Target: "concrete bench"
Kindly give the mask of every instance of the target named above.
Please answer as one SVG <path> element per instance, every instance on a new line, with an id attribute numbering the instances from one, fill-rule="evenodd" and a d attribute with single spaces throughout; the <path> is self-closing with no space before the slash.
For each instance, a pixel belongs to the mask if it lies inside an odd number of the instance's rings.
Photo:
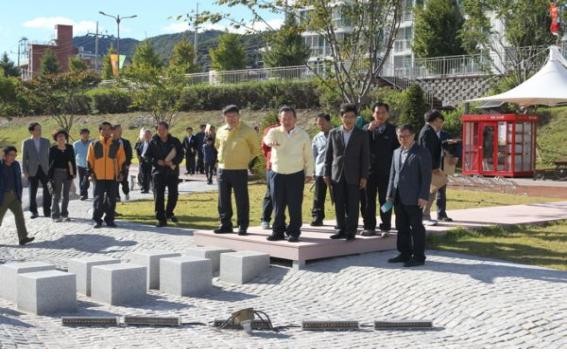
<path id="1" fill-rule="evenodd" d="M 208 259 L 183 256 L 181 257 L 165 258 L 161 260 L 160 285 L 161 291 L 175 295 L 184 296 L 198 295 L 212 288 L 212 262 Z"/>
<path id="2" fill-rule="evenodd" d="M 120 263 L 120 260 L 106 257 L 98 256 L 90 256 L 92 257 L 74 258 L 67 261 L 68 271 L 75 274 L 77 281 L 77 288 L 78 292 L 84 295 L 89 296 L 91 295 L 91 273 L 94 266 Z"/>
<path id="3" fill-rule="evenodd" d="M 55 270 L 55 265 L 43 262 L 13 262 L 0 265 L 0 297 L 16 304 L 17 298 L 18 274 L 26 273 L 49 270 Z"/>
<path id="4" fill-rule="evenodd" d="M 17 309 L 39 315 L 55 314 L 76 311 L 77 307 L 76 290 L 76 281 L 75 274 L 54 270 L 47 270 L 21 274 L 18 277 L 18 288 Z"/>
<path id="5" fill-rule="evenodd" d="M 220 279 L 224 281 L 241 284 L 251 280 L 269 268 L 269 255 L 267 254 L 251 251 L 238 251 L 240 252 L 221 253 L 220 270 Z"/>
<path id="6" fill-rule="evenodd" d="M 147 282 L 147 268 L 139 265 L 124 263 L 119 264 L 113 264 L 96 266 L 92 268 L 92 284 L 91 288 L 92 298 L 97 301 L 113 305 L 119 305 L 137 303 L 142 301 L 146 298 Z"/>
<path id="7" fill-rule="evenodd" d="M 216 247 L 194 247 L 196 248 L 191 248 L 185 251 L 185 254 L 188 256 L 200 258 L 205 258 L 211 260 L 213 273 L 219 272 L 220 268 L 220 257 L 222 253 L 234 252 L 233 250 Z"/>
<path id="8" fill-rule="evenodd" d="M 177 257 L 181 254 L 173 252 L 160 250 L 151 250 L 153 251 L 141 252 L 137 252 L 129 254 L 130 263 L 146 266 L 148 268 L 147 277 L 148 285 L 148 289 L 160 289 L 160 259 L 164 258 L 173 257 Z"/>

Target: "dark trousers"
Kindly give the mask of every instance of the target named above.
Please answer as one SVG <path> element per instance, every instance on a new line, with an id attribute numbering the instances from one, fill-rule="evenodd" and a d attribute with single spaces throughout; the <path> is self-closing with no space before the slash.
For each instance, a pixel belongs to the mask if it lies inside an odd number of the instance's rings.
<path id="1" fill-rule="evenodd" d="M 423 210 L 416 205 L 403 205 L 400 200 L 396 199 L 395 205 L 397 237 L 397 248 L 401 255 L 409 259 L 413 256 L 417 261 L 424 261 L 426 257 L 424 253 L 425 249 L 425 238 L 426 234 L 425 229 L 422 223 Z"/>
<path id="2" fill-rule="evenodd" d="M 249 208 L 248 177 L 247 170 L 230 170 L 218 169 L 218 188 L 219 192 L 218 201 L 218 209 L 221 225 L 223 228 L 232 228 L 232 217 L 233 213 L 231 199 L 232 190 L 234 189 L 237 212 L 237 225 L 242 229 L 247 229 L 249 225 Z"/>
<path id="3" fill-rule="evenodd" d="M 215 163 L 205 163 L 205 173 L 207 178 L 207 182 L 212 183 L 213 175 L 214 175 Z"/>
<path id="4" fill-rule="evenodd" d="M 116 203 L 116 190 L 118 186 L 117 182 L 113 180 L 98 180 L 94 182 L 94 205 L 93 220 L 97 223 L 102 223 L 102 218 L 105 214 L 104 220 L 107 224 L 114 222 Z"/>
<path id="5" fill-rule="evenodd" d="M 1 224 L 7 211 L 9 210 L 13 213 L 15 218 L 16 226 L 18 237 L 20 242 L 27 238 L 28 234 L 25 223 L 25 219 L 23 214 L 22 205 L 21 201 L 13 191 L 4 193 L 2 204 L 0 204 L 0 224 Z"/>
<path id="6" fill-rule="evenodd" d="M 436 199 L 437 213 L 438 220 L 440 218 L 447 217 L 446 208 L 446 193 L 447 187 L 446 185 L 442 187 L 437 191 Z"/>
<path id="7" fill-rule="evenodd" d="M 142 161 L 139 165 L 138 177 L 138 181 L 141 188 L 142 192 L 148 192 L 150 189 L 150 187 L 152 179 L 152 165 L 150 162 Z"/>
<path id="8" fill-rule="evenodd" d="M 167 173 L 165 174 L 154 174 L 153 176 L 155 212 L 156 220 L 163 221 L 174 216 L 174 212 L 178 199 L 178 183 L 179 185 L 178 175 L 174 173 Z M 167 204 L 165 204 L 165 191 L 167 187 L 168 195 Z"/>
<path id="9" fill-rule="evenodd" d="M 284 232 L 293 237 L 299 237 L 301 233 L 302 219 L 302 206 L 305 181 L 305 174 L 303 170 L 297 173 L 285 175 L 271 172 L 271 196 L 274 208 L 274 214 L 273 233 L 278 234 L 283 234 Z M 285 210 L 287 206 L 290 218 L 289 224 L 286 228 L 285 221 Z"/>
<path id="10" fill-rule="evenodd" d="M 78 168 L 79 180 L 80 192 L 80 196 L 84 197 L 88 197 L 88 190 L 90 186 L 89 176 L 87 168 L 79 167 Z"/>
<path id="11" fill-rule="evenodd" d="M 199 150 L 197 153 L 197 172 L 203 174 L 204 172 L 204 155 L 202 151 L 200 149 L 202 148 L 199 148 Z"/>
<path id="12" fill-rule="evenodd" d="M 196 173 L 195 172 L 196 166 L 195 153 L 187 153 L 185 154 L 186 164 L 186 169 L 187 173 L 192 174 Z"/>
<path id="13" fill-rule="evenodd" d="M 388 176 L 384 175 L 378 176 L 371 175 L 368 180 L 366 189 L 361 191 L 361 213 L 363 217 L 365 230 L 375 230 L 376 226 L 376 201 L 377 195 L 380 207 L 385 204 L 388 184 Z M 381 221 L 381 229 L 386 231 L 391 229 L 391 222 L 392 212 L 391 210 L 386 213 L 379 209 Z"/>
<path id="14" fill-rule="evenodd" d="M 337 225 L 337 229 L 348 236 L 353 236 L 357 234 L 360 195 L 359 185 L 348 184 L 344 179 L 339 182 L 333 181 L 333 191 L 335 203 Z"/>
<path id="15" fill-rule="evenodd" d="M 314 221 L 322 221 L 325 217 L 325 213 L 324 209 L 327 191 L 327 186 L 324 180 L 324 176 L 316 176 L 314 182 L 314 195 L 312 211 L 312 216 Z"/>
<path id="16" fill-rule="evenodd" d="M 30 212 L 35 214 L 38 212 L 37 205 L 37 200 L 36 200 L 39 183 L 41 183 L 43 190 L 43 211 L 45 216 L 51 216 L 51 206 L 52 198 L 48 188 L 48 184 L 49 180 L 48 177 L 40 166 L 35 176 L 30 176 L 29 179 L 30 184 L 29 191 L 29 208 Z"/>
<path id="17" fill-rule="evenodd" d="M 266 170 L 266 191 L 263 199 L 262 208 L 262 216 L 261 221 L 264 221 L 268 223 L 271 221 L 271 218 L 273 210 L 273 204 L 271 196 L 271 189 L 270 184 L 271 174 L 271 170 Z"/>
<path id="18" fill-rule="evenodd" d="M 123 177 L 121 181 L 117 182 L 116 187 L 116 195 L 117 199 L 120 199 L 120 185 L 122 189 L 122 192 L 126 195 L 128 195 L 130 190 L 129 187 L 129 183 L 128 179 L 129 175 L 129 167 L 130 166 L 126 167 L 126 172 Z"/>

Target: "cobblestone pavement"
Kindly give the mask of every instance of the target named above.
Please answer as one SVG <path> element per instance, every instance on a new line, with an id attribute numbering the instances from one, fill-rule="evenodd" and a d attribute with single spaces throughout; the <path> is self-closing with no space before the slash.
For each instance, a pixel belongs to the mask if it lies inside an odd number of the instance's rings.
<path id="1" fill-rule="evenodd" d="M 376 253 L 314 262 L 301 271 L 274 265 L 269 270 L 249 284 L 233 285 L 214 279 L 215 288 L 205 296 L 197 298 L 178 297 L 153 291 L 142 306 L 108 306 L 79 295 L 79 315 L 120 315 L 135 314 L 180 316 L 183 323 L 208 322 L 216 318 L 226 318 L 232 311 L 252 306 L 269 314 L 275 325 L 300 324 L 302 320 L 332 319 L 355 320 L 365 323 L 383 319 L 391 320 L 400 319 L 432 320 L 436 328 L 428 331 L 374 331 L 368 327 L 359 332 L 305 332 L 295 328 L 274 332 L 259 332 L 250 337 L 239 331 L 221 331 L 205 326 L 185 326 L 177 328 L 74 328 L 61 326 L 59 316 L 38 316 L 17 312 L 14 304 L 0 300 L 0 348 L 250 348 L 395 348 L 448 347 L 452 348 L 567 347 L 567 272 L 443 252 L 430 251 L 426 266 L 409 270 L 385 262 L 394 252 Z M 158 230 L 154 227 L 118 222 L 119 228 L 94 230 L 89 220 L 92 202 L 71 201 L 71 215 L 78 217 L 73 222 L 55 224 L 44 218 L 27 221 L 31 231 L 38 240 L 25 248 L 17 247 L 12 216 L 7 216 L 0 232 L 0 258 L 7 260 L 44 260 L 63 266 L 69 257 L 103 254 L 113 257 L 127 259 L 130 252 L 146 249 L 165 249 L 179 251 L 194 246 L 190 231 L 168 228 Z M 194 182 L 187 185 L 184 190 L 204 189 L 204 183 Z"/>

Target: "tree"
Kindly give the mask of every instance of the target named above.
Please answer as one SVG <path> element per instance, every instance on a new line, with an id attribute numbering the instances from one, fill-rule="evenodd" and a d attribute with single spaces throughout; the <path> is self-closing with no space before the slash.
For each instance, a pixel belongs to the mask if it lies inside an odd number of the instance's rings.
<path id="1" fill-rule="evenodd" d="M 163 64 L 159 56 L 155 51 L 149 41 L 145 40 L 137 46 L 132 59 L 132 66 L 140 67 L 161 68 Z"/>
<path id="2" fill-rule="evenodd" d="M 277 31 L 271 33 L 268 38 L 268 50 L 262 55 L 264 63 L 269 67 L 279 67 L 304 65 L 310 56 L 311 52 L 310 48 L 306 45 L 304 39 L 301 34 L 302 30 L 297 24 L 295 16 L 286 16 L 285 24 Z"/>
<path id="3" fill-rule="evenodd" d="M 52 49 L 46 49 L 43 54 L 40 65 L 40 75 L 43 76 L 47 75 L 56 74 L 60 72 L 60 66 L 57 57 Z"/>
<path id="4" fill-rule="evenodd" d="M 20 77 L 20 72 L 19 68 L 15 66 L 14 62 L 9 59 L 7 52 L 4 52 L 1 59 L 0 60 L 0 67 L 3 71 L 3 75 L 6 77 Z"/>
<path id="5" fill-rule="evenodd" d="M 116 54 L 116 51 L 111 47 L 110 47 L 107 53 L 104 57 L 102 61 L 101 77 L 106 80 L 113 79 L 114 77 L 111 61 L 111 57 L 109 57 L 113 54 Z"/>
<path id="6" fill-rule="evenodd" d="M 414 127 L 415 131 L 419 131 L 424 123 L 424 116 L 427 110 L 427 106 L 424 93 L 421 87 L 417 84 L 412 84 L 403 91 L 403 97 L 402 110 L 400 114 L 399 121 L 400 124 L 410 124 Z"/>
<path id="7" fill-rule="evenodd" d="M 384 58 L 388 57 L 401 21 L 403 0 L 364 0 L 339 2 L 323 0 L 298 0 L 291 2 L 276 0 L 271 1 L 243 0 L 216 0 L 215 5 L 232 7 L 239 6 L 247 7 L 251 14 L 251 21 L 238 20 L 230 13 L 216 13 L 208 11 L 177 17 L 184 18 L 195 25 L 207 22 L 217 23 L 224 20 L 231 22 L 235 28 L 243 28 L 255 32 L 254 25 L 260 23 L 273 30 L 270 24 L 261 14 L 267 11 L 280 14 L 285 13 L 292 15 L 300 11 L 308 11 L 301 19 L 300 25 L 307 30 L 317 33 L 327 45 L 329 60 L 324 61 L 329 69 L 323 75 L 320 71 L 319 67 L 315 68 L 309 65 L 312 73 L 317 76 L 322 84 L 331 89 L 337 88 L 344 101 L 359 104 L 365 103 L 369 92 L 376 83 L 385 62 Z M 341 30 L 344 26 L 350 29 L 348 34 Z"/>
<path id="8" fill-rule="evenodd" d="M 245 68 L 246 62 L 246 54 L 238 35 L 230 33 L 225 33 L 219 37 L 218 47 L 210 49 L 209 54 L 211 58 L 211 64 L 214 69 L 219 71 L 236 70 Z"/>
<path id="9" fill-rule="evenodd" d="M 77 56 L 74 56 L 69 58 L 69 70 L 72 72 L 82 72 L 88 70 L 88 67 L 86 63 Z"/>
<path id="10" fill-rule="evenodd" d="M 430 0 L 425 2 L 425 6 L 418 6 L 415 8 L 414 27 L 414 36 L 412 48 L 414 52 L 418 57 L 423 58 L 444 56 L 461 55 L 465 54 L 462 43 L 462 39 L 459 35 L 463 25 L 464 19 L 458 4 L 456 0 Z"/>
<path id="11" fill-rule="evenodd" d="M 169 63 L 170 68 L 175 69 L 185 74 L 196 72 L 198 72 L 199 68 L 195 61 L 195 54 L 193 45 L 186 39 L 183 39 L 174 46 L 171 57 Z"/>

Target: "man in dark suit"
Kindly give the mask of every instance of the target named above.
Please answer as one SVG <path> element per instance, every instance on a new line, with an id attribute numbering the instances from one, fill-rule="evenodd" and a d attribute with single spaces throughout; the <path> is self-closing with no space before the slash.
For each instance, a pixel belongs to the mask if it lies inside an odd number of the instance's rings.
<path id="1" fill-rule="evenodd" d="M 196 167 L 197 173 L 199 173 L 204 174 L 205 170 L 204 167 L 204 163 L 202 147 L 205 142 L 205 133 L 206 125 L 201 123 L 200 128 L 200 132 L 196 133 L 195 136 L 195 145 L 197 152 L 197 169 Z"/>
<path id="2" fill-rule="evenodd" d="M 364 221 L 364 229 L 363 236 L 372 236 L 376 235 L 376 198 L 378 194 L 380 208 L 386 202 L 386 197 L 392 157 L 394 150 L 400 146 L 396 134 L 396 129 L 394 125 L 388 122 L 389 116 L 389 105 L 385 103 L 376 103 L 373 107 L 373 121 L 364 126 L 363 130 L 367 131 L 369 139 L 370 149 L 370 165 L 367 188 L 361 193 L 361 211 Z M 385 234 L 391 230 L 391 219 L 392 211 L 384 212 L 380 209 L 381 223 L 378 228 Z"/>
<path id="3" fill-rule="evenodd" d="M 325 182 L 331 189 L 334 195 L 337 223 L 337 231 L 330 239 L 339 239 L 354 240 L 357 231 L 360 195 L 360 191 L 366 187 L 368 174 L 369 158 L 369 146 L 367 134 L 363 131 L 355 127 L 355 123 L 357 115 L 357 108 L 355 104 L 342 104 L 340 112 L 343 125 L 330 131 L 325 154 Z"/>
<path id="4" fill-rule="evenodd" d="M 36 198 L 39 183 L 41 182 L 43 190 L 43 212 L 45 217 L 51 217 L 51 195 L 48 189 L 48 178 L 47 174 L 49 166 L 49 157 L 50 143 L 48 139 L 42 137 L 42 126 L 38 123 L 34 122 L 29 125 L 28 130 L 31 134 L 30 138 L 23 142 L 22 153 L 22 167 L 24 175 L 29 181 L 29 194 L 30 202 L 29 209 L 32 214 L 31 217 L 33 219 L 38 217 L 37 203 Z"/>
<path id="5" fill-rule="evenodd" d="M 397 248 L 400 254 L 388 260 L 391 263 L 404 263 L 405 267 L 419 266 L 425 264 L 425 229 L 422 223 L 422 209 L 427 205 L 428 201 L 431 179 L 431 156 L 428 150 L 414 142 L 415 134 L 412 125 L 406 124 L 397 128 L 398 140 L 401 146 L 393 154 L 387 197 L 387 204 L 394 204 L 396 217 L 396 228 L 398 232 L 397 241 Z"/>
<path id="6" fill-rule="evenodd" d="M 117 192 L 116 197 L 119 202 L 121 198 L 120 195 L 120 185 L 125 196 L 125 200 L 128 201 L 129 199 L 129 193 L 130 191 L 128 177 L 129 173 L 129 169 L 132 161 L 133 155 L 133 151 L 130 141 L 122 137 L 122 128 L 120 124 L 114 125 L 112 130 L 113 138 L 118 141 L 123 148 L 125 153 L 124 173 L 122 178 L 117 185 Z"/>
<path id="7" fill-rule="evenodd" d="M 196 140 L 197 142 L 196 136 L 193 135 L 193 127 L 187 127 L 186 131 L 187 135 L 183 141 L 183 148 L 185 153 L 186 165 L 186 170 L 185 175 L 189 174 L 194 175 L 195 173 L 196 164 L 195 156 L 196 158 L 197 149 Z"/>
<path id="8" fill-rule="evenodd" d="M 431 110 L 425 114 L 425 119 L 426 123 L 421 130 L 419 136 L 417 143 L 429 151 L 432 162 L 432 173 L 438 174 L 442 173 L 441 167 L 442 157 L 442 146 L 440 134 L 444 121 L 443 115 L 437 110 Z M 434 192 L 429 195 L 427 206 L 423 208 L 423 219 L 427 225 L 433 226 L 437 224 L 436 220 L 431 219 L 430 210 L 436 196 L 436 192 Z"/>

